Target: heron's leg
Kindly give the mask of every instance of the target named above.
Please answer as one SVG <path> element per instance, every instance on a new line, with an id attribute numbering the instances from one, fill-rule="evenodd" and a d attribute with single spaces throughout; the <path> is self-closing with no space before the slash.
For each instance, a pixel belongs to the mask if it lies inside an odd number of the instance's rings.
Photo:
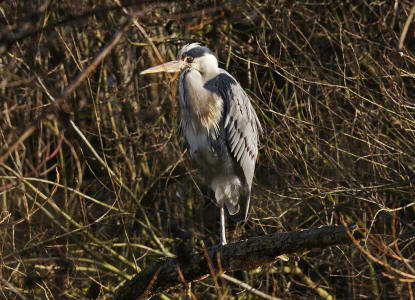
<path id="1" fill-rule="evenodd" d="M 224 205 L 221 205 L 220 208 L 220 243 L 222 246 L 227 244 L 226 238 L 225 223 L 225 210 Z"/>

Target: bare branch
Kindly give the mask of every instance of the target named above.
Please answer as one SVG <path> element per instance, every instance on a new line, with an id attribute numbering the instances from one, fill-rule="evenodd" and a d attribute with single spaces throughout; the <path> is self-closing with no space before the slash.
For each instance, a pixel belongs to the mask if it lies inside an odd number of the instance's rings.
<path id="1" fill-rule="evenodd" d="M 220 261 L 223 272 L 242 270 L 248 270 L 271 263 L 277 260 L 279 255 L 293 253 L 316 248 L 323 248 L 341 244 L 349 244 L 351 241 L 344 226 L 327 226 L 318 228 L 271 234 L 259 237 L 253 237 L 246 240 L 230 244 L 220 248 L 209 248 L 210 255 L 213 261 Z M 182 284 L 177 271 L 177 267 L 178 263 L 177 259 L 167 259 L 167 260 L 153 264 L 138 274 L 132 279 L 128 281 L 118 290 L 115 298 L 119 300 L 128 299 L 136 299 L 144 296 L 144 292 L 149 297 L 157 293 L 164 291 Z M 197 253 L 192 255 L 186 264 L 180 266 L 181 271 L 186 281 L 189 282 L 199 280 L 210 275 L 208 264 L 208 260 L 203 253 Z M 147 289 L 150 282 L 154 280 L 154 273 L 158 273 L 157 279 L 153 282 L 150 290 Z"/>

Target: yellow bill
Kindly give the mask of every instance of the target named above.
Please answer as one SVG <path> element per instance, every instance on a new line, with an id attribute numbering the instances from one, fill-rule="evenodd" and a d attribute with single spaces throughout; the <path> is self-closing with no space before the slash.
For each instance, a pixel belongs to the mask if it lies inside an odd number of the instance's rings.
<path id="1" fill-rule="evenodd" d="M 183 61 L 179 61 L 175 60 L 153 67 L 149 68 L 141 72 L 140 71 L 140 75 L 147 74 L 155 73 L 164 72 L 172 73 L 179 72 L 188 65 L 187 64 L 187 63 Z"/>

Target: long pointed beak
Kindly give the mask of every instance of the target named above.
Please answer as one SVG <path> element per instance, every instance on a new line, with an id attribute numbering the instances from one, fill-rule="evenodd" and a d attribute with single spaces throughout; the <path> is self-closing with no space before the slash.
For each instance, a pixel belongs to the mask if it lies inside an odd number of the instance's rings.
<path id="1" fill-rule="evenodd" d="M 175 60 L 153 67 L 149 68 L 141 72 L 140 71 L 140 75 L 147 74 L 163 72 L 168 72 L 170 73 L 179 72 L 188 65 L 183 61 L 179 61 Z"/>

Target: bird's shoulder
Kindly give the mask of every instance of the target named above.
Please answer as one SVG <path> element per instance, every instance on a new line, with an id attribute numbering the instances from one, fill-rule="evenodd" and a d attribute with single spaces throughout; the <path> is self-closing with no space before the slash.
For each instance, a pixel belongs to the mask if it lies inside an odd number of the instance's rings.
<path id="1" fill-rule="evenodd" d="M 237 82 L 229 73 L 224 70 L 219 68 L 219 73 L 212 78 L 206 81 L 203 87 L 212 93 L 213 93 L 219 96 L 223 97 L 225 92 L 229 89 L 230 89 L 232 85 L 236 85 L 238 83 Z"/>

